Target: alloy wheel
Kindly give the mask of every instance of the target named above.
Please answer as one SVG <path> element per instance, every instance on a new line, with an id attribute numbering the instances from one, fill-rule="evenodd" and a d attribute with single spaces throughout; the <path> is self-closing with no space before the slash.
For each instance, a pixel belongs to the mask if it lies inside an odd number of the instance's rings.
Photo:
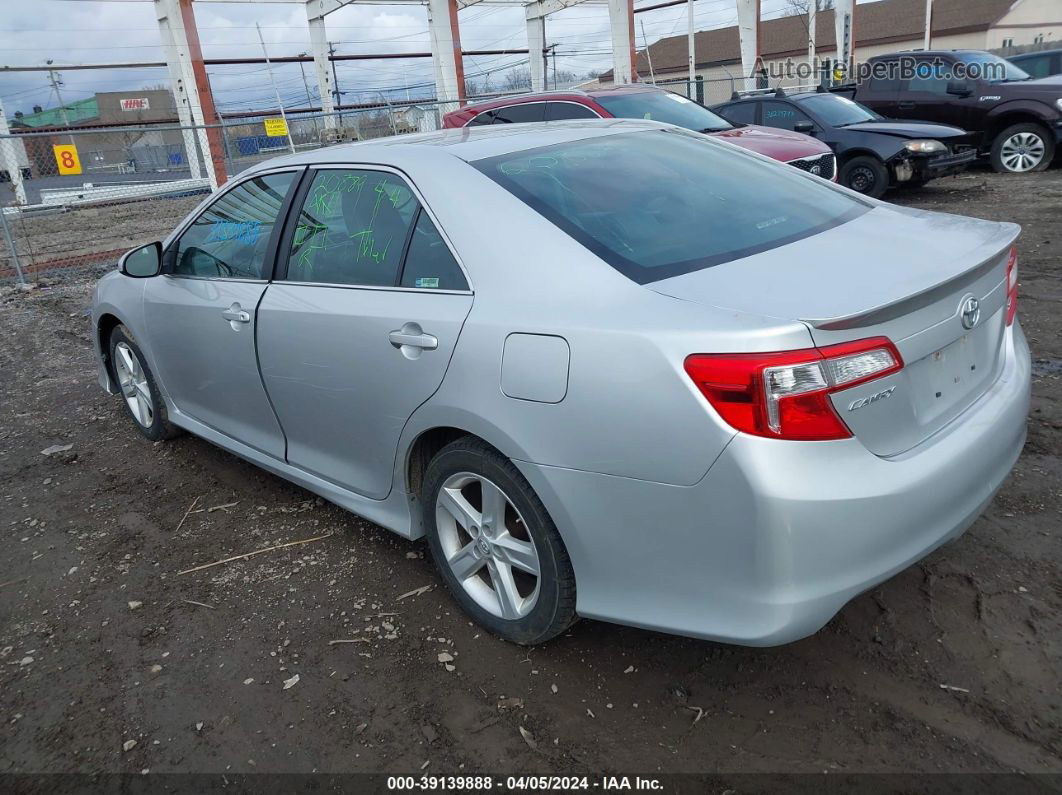
<path id="1" fill-rule="evenodd" d="M 440 545 L 449 568 L 463 589 L 484 609 L 494 615 L 507 620 L 520 619 L 532 611 L 539 597 L 541 571 L 538 552 L 522 516 L 510 499 L 496 484 L 481 476 L 468 472 L 460 472 L 448 478 L 439 491 L 436 501 L 436 524 Z"/>
<path id="2" fill-rule="evenodd" d="M 1038 136 L 1029 132 L 1020 132 L 1011 136 L 1004 141 L 1000 149 L 1000 159 L 1006 169 L 1012 172 L 1025 172 L 1036 168 L 1042 161 L 1046 152 L 1045 142 Z"/>
<path id="3" fill-rule="evenodd" d="M 126 342 L 119 342 L 115 347 L 115 369 L 122 394 L 135 420 L 144 428 L 150 428 L 154 422 L 155 410 L 146 373 L 136 354 Z"/>

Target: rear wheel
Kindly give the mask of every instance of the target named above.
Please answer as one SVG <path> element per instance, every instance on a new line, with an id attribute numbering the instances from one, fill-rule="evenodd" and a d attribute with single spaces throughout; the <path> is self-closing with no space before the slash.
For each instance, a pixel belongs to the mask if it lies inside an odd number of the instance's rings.
<path id="1" fill-rule="evenodd" d="M 873 198 L 880 198 L 885 192 L 889 185 L 889 177 L 887 169 L 882 161 L 869 155 L 861 155 L 846 161 L 840 170 L 839 181 L 848 188 Z"/>
<path id="2" fill-rule="evenodd" d="M 1045 170 L 1050 164 L 1054 154 L 1054 141 L 1046 129 L 1035 123 L 1024 123 L 1011 126 L 1001 132 L 993 142 L 991 153 L 991 162 L 995 171 L 1005 173 L 1025 173 Z"/>
<path id="3" fill-rule="evenodd" d="M 153 442 L 178 436 L 179 430 L 168 421 L 166 409 L 152 374 L 146 364 L 142 353 L 128 329 L 120 325 L 115 328 L 109 339 L 109 359 L 114 379 L 120 390 L 126 409 L 140 432 Z"/>
<path id="4" fill-rule="evenodd" d="M 491 632 L 507 640 L 526 645 L 541 643 L 563 632 L 575 619 L 575 578 L 566 549 L 555 526 L 538 497 L 514 465 L 482 441 L 467 436 L 443 448 L 429 464 L 424 481 L 425 524 L 432 556 L 446 585 L 466 613 Z"/>

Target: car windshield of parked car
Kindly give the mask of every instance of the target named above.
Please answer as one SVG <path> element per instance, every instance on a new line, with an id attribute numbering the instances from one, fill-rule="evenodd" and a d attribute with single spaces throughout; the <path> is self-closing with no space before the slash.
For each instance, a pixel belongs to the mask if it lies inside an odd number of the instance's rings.
<path id="1" fill-rule="evenodd" d="M 715 132 L 732 129 L 734 125 L 701 105 L 683 96 L 666 91 L 618 92 L 614 94 L 594 96 L 594 100 L 601 105 L 614 117 L 652 120 L 672 124 L 699 132 Z"/>
<path id="2" fill-rule="evenodd" d="M 791 167 L 769 162 L 707 137 L 682 130 L 662 129 L 619 134 L 564 143 L 473 161 L 475 167 L 626 276 L 642 284 L 717 265 L 800 240 L 839 225 L 868 211 L 871 206 Z"/>
<path id="3" fill-rule="evenodd" d="M 798 104 L 829 126 L 842 127 L 862 122 L 879 121 L 884 118 L 863 105 L 845 97 L 834 94 L 817 94 L 806 97 Z"/>
<path id="4" fill-rule="evenodd" d="M 963 54 L 960 59 L 967 67 L 975 66 L 979 69 L 984 80 L 989 83 L 1014 82 L 1032 79 L 1030 75 L 1022 69 L 1014 64 L 999 57 L 986 52 L 982 53 Z"/>

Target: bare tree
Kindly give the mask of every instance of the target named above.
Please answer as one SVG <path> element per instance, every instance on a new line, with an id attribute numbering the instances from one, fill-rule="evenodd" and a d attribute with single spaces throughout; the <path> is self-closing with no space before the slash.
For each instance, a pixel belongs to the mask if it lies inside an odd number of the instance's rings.
<path id="1" fill-rule="evenodd" d="M 809 9 L 811 0 L 786 0 L 782 13 L 783 16 L 807 16 Z M 832 10 L 835 6 L 834 0 L 815 0 L 817 12 Z"/>
<path id="2" fill-rule="evenodd" d="M 531 77 L 529 67 L 517 67 L 505 74 L 503 82 L 503 88 L 507 91 L 526 91 L 531 89 Z"/>

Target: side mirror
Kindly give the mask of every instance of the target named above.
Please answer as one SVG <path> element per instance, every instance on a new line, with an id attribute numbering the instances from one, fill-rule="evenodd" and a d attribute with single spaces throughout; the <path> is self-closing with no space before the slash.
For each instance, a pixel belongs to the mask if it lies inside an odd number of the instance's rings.
<path id="1" fill-rule="evenodd" d="M 135 278 L 144 278 L 156 276 L 161 272 L 162 250 L 162 244 L 158 241 L 133 249 L 122 256 L 119 262 L 119 269 L 124 275 Z"/>
<path id="2" fill-rule="evenodd" d="M 951 95 L 962 97 L 966 97 L 973 93 L 966 82 L 961 80 L 950 80 L 947 85 L 946 92 Z"/>
<path id="3" fill-rule="evenodd" d="M 806 121 L 799 121 L 794 124 L 793 129 L 796 132 L 810 135 L 814 132 L 815 128 L 814 122 Z"/>

